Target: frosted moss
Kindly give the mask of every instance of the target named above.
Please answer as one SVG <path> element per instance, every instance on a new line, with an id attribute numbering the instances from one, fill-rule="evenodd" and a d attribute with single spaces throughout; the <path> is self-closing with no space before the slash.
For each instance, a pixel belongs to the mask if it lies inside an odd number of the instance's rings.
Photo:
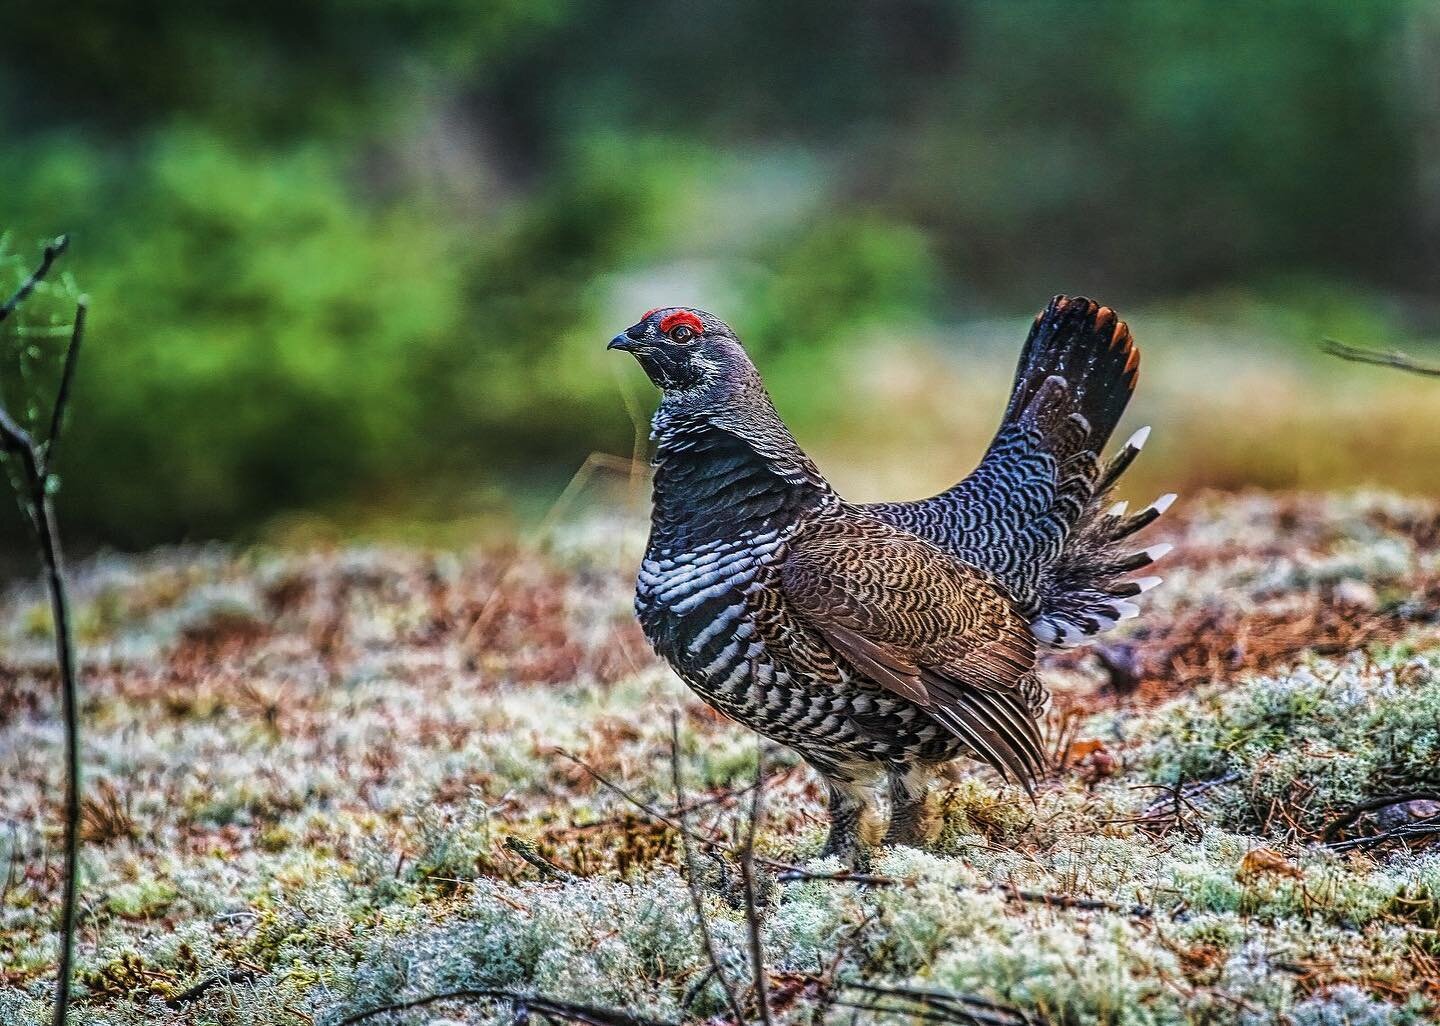
<path id="1" fill-rule="evenodd" d="M 670 713 L 677 712 L 691 828 L 733 841 L 743 824 L 755 768 L 754 738 L 711 713 L 650 659 L 630 620 L 630 574 L 619 554 L 638 534 L 608 523 L 567 529 L 543 555 L 354 547 L 327 553 L 174 551 L 80 565 L 75 584 L 87 655 L 87 765 L 91 781 L 77 1022 L 90 1026 L 327 1024 L 378 1003 L 460 986 L 508 986 L 695 1023 L 727 1012 L 700 943 L 675 833 L 556 751 L 566 751 L 649 806 L 671 814 Z M 1436 1017 L 1440 849 L 1426 843 L 1325 847 L 1425 818 L 1424 800 L 1352 811 L 1379 798 L 1440 789 L 1440 636 L 1424 605 L 1440 578 L 1440 559 L 1424 547 L 1437 511 L 1393 496 L 1250 497 L 1194 508 L 1177 525 L 1167 583 L 1123 642 L 1139 647 L 1204 613 L 1239 635 L 1203 639 L 1210 654 L 1244 643 L 1249 615 L 1366 617 L 1368 648 L 1356 654 L 1285 650 L 1204 664 L 1187 687 L 1154 687 L 1122 701 L 1094 697 L 1106 677 L 1092 656 L 1057 658 L 1048 675 L 1080 738 L 1105 744 L 1108 762 L 1059 774 L 1031 800 L 968 768 L 935 801 L 937 851 L 879 851 L 872 867 L 882 886 L 817 878 L 762 886 L 763 954 L 781 1026 L 811 1022 L 824 981 L 862 980 L 963 991 L 1063 1024 L 1409 1024 Z M 54 857 L 60 738 L 37 595 L 21 590 L 0 601 L 0 639 L 8 653 L 0 741 L 0 1023 L 47 1022 L 57 878 Z M 816 780 L 787 753 L 769 756 L 759 854 L 822 874 L 840 867 L 813 860 L 825 830 Z M 744 991 L 753 974 L 735 864 L 702 853 L 702 903 L 727 977 Z M 436 1005 L 391 1022 L 510 1023 L 509 1008 L 473 1002 Z M 505 847 L 513 837 L 555 868 L 540 870 Z M 904 1016 L 848 1010 L 858 1023 L 907 1021 Z"/>

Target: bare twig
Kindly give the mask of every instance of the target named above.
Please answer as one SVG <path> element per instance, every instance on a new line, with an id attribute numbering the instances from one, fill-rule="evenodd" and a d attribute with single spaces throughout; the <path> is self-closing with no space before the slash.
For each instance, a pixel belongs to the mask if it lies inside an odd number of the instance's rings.
<path id="1" fill-rule="evenodd" d="M 68 235 L 60 235 L 46 246 L 39 265 L 12 296 L 0 307 L 0 322 L 4 321 L 31 293 L 34 289 L 46 276 L 55 260 L 68 249 L 69 239 Z"/>
<path id="2" fill-rule="evenodd" d="M 713 836 L 706 836 L 686 827 L 672 815 L 662 812 L 612 781 L 578 757 L 560 748 L 554 748 L 554 752 L 577 765 L 597 782 L 652 818 L 687 836 L 710 851 L 722 852 L 735 858 L 739 858 L 739 848 Z M 770 868 L 786 872 L 804 872 L 803 868 L 787 862 L 756 856 L 755 861 Z"/>
<path id="3" fill-rule="evenodd" d="M 165 1000 L 166 1007 L 179 1008 L 196 1000 L 212 989 L 218 986 L 245 982 L 261 974 L 262 970 L 255 966 L 242 965 L 227 972 L 206 977 L 184 991 Z"/>
<path id="4" fill-rule="evenodd" d="M 692 833 L 680 822 L 640 799 L 624 788 L 610 780 L 583 760 L 564 749 L 556 748 L 555 753 L 577 765 L 601 785 L 618 795 L 654 819 L 680 832 L 685 833 L 701 843 L 728 851 L 733 851 L 730 845 Z"/>
<path id="5" fill-rule="evenodd" d="M 1424 376 L 1440 377 L 1440 367 L 1422 364 L 1406 354 L 1398 351 L 1377 351 L 1352 346 L 1334 339 L 1322 339 L 1321 347 L 1324 352 L 1348 361 L 1396 368 Z"/>
<path id="6" fill-rule="evenodd" d="M 745 1021 L 733 984 L 721 964 L 705 911 L 703 897 L 687 823 L 680 768 L 678 733 L 678 716 L 672 712 L 671 721 L 671 753 L 673 790 L 680 821 L 679 834 L 689 890 L 703 945 L 710 963 L 710 972 L 693 991 L 697 995 L 711 974 L 719 982 L 737 1025 Z"/>
<path id="7" fill-rule="evenodd" d="M 1064 895 L 1020 889 L 1010 885 L 994 885 L 981 890 L 997 890 L 1013 900 L 1028 903 L 1035 903 L 1055 907 L 1091 911 L 1109 911 L 1135 918 L 1147 919 L 1154 917 L 1154 910 L 1148 906 L 1138 905 L 1124 905 L 1100 899 Z"/>
<path id="8" fill-rule="evenodd" d="M 907 882 L 899 878 L 877 875 L 844 869 L 836 871 L 814 871 L 797 866 L 788 868 L 778 874 L 776 878 L 778 882 L 785 883 L 801 881 L 811 881 L 853 883 L 862 885 L 884 887 L 900 885 Z"/>
<path id="9" fill-rule="evenodd" d="M 463 988 L 418 997 L 386 1004 L 353 1014 L 339 1021 L 338 1026 L 351 1026 L 382 1014 L 404 1011 L 445 1001 L 507 1001 L 518 1011 L 527 1010 L 590 1026 L 673 1026 L 669 1023 L 623 1010 L 592 1006 L 560 999 L 497 988 Z"/>
<path id="10" fill-rule="evenodd" d="M 701 834 L 685 826 L 676 818 L 676 814 L 691 811 L 687 808 L 670 813 L 664 812 L 639 798 L 604 775 L 579 757 L 561 748 L 554 748 L 554 752 L 578 766 L 603 787 L 617 795 L 651 818 L 687 836 L 693 841 L 712 851 L 719 851 L 738 858 L 739 848 L 713 835 Z M 758 862 L 780 869 L 799 869 L 791 864 L 759 857 Z M 746 790 L 752 789 L 752 784 Z"/>
<path id="11" fill-rule="evenodd" d="M 65 872 L 62 895 L 59 951 L 53 1020 L 54 1026 L 63 1026 L 68 1021 L 77 908 L 77 868 L 81 812 L 81 769 L 79 749 L 78 690 L 63 553 L 51 495 L 54 447 L 62 425 L 84 328 L 85 310 L 83 300 L 77 306 L 75 320 L 51 417 L 49 437 L 38 443 L 0 404 L 0 449 L 18 459 L 21 469 L 22 499 L 35 533 L 51 606 L 60 683 L 66 767 L 64 856 Z M 7 318 L 34 289 L 68 245 L 68 236 L 60 236 L 45 248 L 41 264 L 0 308 L 0 322 Z"/>
<path id="12" fill-rule="evenodd" d="M 1017 1007 L 966 994 L 895 984 L 882 984 L 856 980 L 845 980 L 838 984 L 839 989 L 859 991 L 872 999 L 860 1007 L 912 1015 L 932 1021 L 951 1023 L 957 1026 L 1032 1026 L 1033 1019 Z M 882 999 L 910 1002 L 913 1007 L 907 1008 L 892 1005 L 882 1008 L 873 1002 Z"/>
<path id="13" fill-rule="evenodd" d="M 539 545 L 547 538 L 571 503 L 598 470 L 625 473 L 633 485 L 636 476 L 635 459 L 629 460 L 604 452 L 594 451 L 589 454 L 564 487 L 536 528 L 531 541 L 520 547 L 496 576 L 494 582 L 481 607 L 462 635 L 460 642 L 462 647 L 481 644 L 494 618 L 499 612 L 508 582 L 521 565 L 525 555 L 538 549 Z"/>
<path id="14" fill-rule="evenodd" d="M 62 429 L 68 406 L 72 383 L 81 345 L 88 308 L 87 302 L 82 298 L 77 303 L 74 322 L 51 415 L 49 429 L 45 443 L 44 460 L 41 470 L 42 476 L 49 477 L 50 468 L 55 465 L 55 451 Z"/>
<path id="15" fill-rule="evenodd" d="M 664 814 L 667 818 L 676 819 L 712 806 L 729 803 L 750 793 L 756 785 L 752 782 L 741 787 L 718 789 L 704 796 L 691 799 L 682 806 L 664 810 Z M 622 821 L 622 815 L 612 815 L 572 826 L 571 829 L 577 831 L 589 831 L 614 826 Z"/>
<path id="16" fill-rule="evenodd" d="M 756 897 L 754 844 L 763 806 L 764 756 L 764 743 L 760 740 L 757 744 L 756 779 L 745 837 L 741 849 L 740 858 L 744 890 L 746 919 L 754 979 L 755 996 L 762 1024 L 772 1026 L 768 993 L 768 974 L 764 960 L 761 926 Z"/>
<path id="17" fill-rule="evenodd" d="M 1165 784 L 1137 785 L 1131 790 L 1154 790 L 1162 793 L 1163 797 L 1149 804 L 1140 815 L 1104 820 L 1101 824 L 1115 824 L 1134 825 L 1152 836 L 1163 835 L 1176 828 L 1187 836 L 1194 836 L 1200 828 L 1196 822 L 1201 817 L 1201 808 L 1196 804 L 1196 800 L 1215 788 L 1240 780 L 1240 774 L 1232 773 L 1215 779 Z"/>
<path id="18" fill-rule="evenodd" d="M 1332 851 L 1341 852 L 1370 847 L 1392 841 L 1409 842 L 1440 835 L 1440 817 L 1433 817 L 1428 819 L 1404 824 L 1372 835 L 1345 840 L 1328 842 L 1324 846 Z"/>
<path id="19" fill-rule="evenodd" d="M 547 879 L 563 881 L 573 881 L 577 879 L 576 875 L 556 865 L 548 860 L 531 844 L 518 837 L 511 836 L 505 839 L 504 848 L 537 870 Z"/>
<path id="20" fill-rule="evenodd" d="M 682 1012 L 687 1012 L 712 978 L 716 977 L 716 969 L 713 964 L 706 968 L 705 972 L 690 985 L 682 996 L 680 1007 Z"/>
<path id="21" fill-rule="evenodd" d="M 1329 844 L 1341 830 L 1352 824 L 1365 813 L 1413 801 L 1440 801 L 1440 792 L 1429 790 L 1417 791 L 1381 796 L 1354 805 L 1339 817 L 1324 827 L 1321 836 L 1322 841 Z"/>
<path id="22" fill-rule="evenodd" d="M 1105 900 L 1020 889 L 1009 884 L 994 883 L 969 887 L 958 884 L 952 888 L 958 892 L 977 893 L 998 893 L 1010 900 L 1087 911 L 1109 911 L 1135 918 L 1153 918 L 1155 909 L 1141 905 L 1123 905 Z M 879 887 L 902 886 L 918 882 L 909 879 L 861 873 L 844 870 L 833 872 L 817 872 L 794 866 L 777 875 L 779 882 L 820 881 L 848 883 Z"/>
<path id="23" fill-rule="evenodd" d="M 894 1003 L 882 1003 L 882 999 L 875 996 L 868 996 L 861 1000 L 848 1000 L 837 997 L 832 998 L 830 1003 L 832 1007 L 851 1010 L 856 1014 L 851 1017 L 851 1026 L 857 1026 L 859 1021 L 858 1013 L 865 1012 L 878 1013 L 884 1015 L 908 1018 L 914 1022 L 945 1024 L 954 1024 L 950 1017 L 918 1007 Z"/>
<path id="24" fill-rule="evenodd" d="M 830 1009 L 839 998 L 837 982 L 839 972 L 842 965 L 860 943 L 866 930 L 877 921 L 878 913 L 872 909 L 842 937 L 835 947 L 835 951 L 822 973 L 813 979 L 817 986 L 816 1003 L 811 1016 L 811 1026 L 822 1026 Z"/>

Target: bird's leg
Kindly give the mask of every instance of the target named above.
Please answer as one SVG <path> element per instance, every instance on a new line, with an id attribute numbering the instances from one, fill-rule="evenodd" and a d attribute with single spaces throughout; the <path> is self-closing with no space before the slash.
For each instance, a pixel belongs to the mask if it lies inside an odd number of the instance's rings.
<path id="1" fill-rule="evenodd" d="M 831 821 L 830 829 L 820 857 L 836 856 L 849 867 L 862 868 L 868 861 L 867 850 L 861 835 L 861 821 L 867 805 L 865 790 L 852 781 L 838 779 L 826 775 L 829 792 L 828 804 Z"/>
<path id="2" fill-rule="evenodd" d="M 882 843 L 886 845 L 902 845 L 919 848 L 923 846 L 926 840 L 925 815 L 928 792 L 928 781 L 924 767 L 914 766 L 907 768 L 892 766 L 887 769 L 891 810 L 889 826 Z"/>

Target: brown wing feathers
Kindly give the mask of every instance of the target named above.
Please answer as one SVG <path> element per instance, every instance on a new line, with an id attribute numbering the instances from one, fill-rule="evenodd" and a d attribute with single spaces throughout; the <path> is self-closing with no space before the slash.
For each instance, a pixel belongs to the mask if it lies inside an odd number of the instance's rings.
<path id="1" fill-rule="evenodd" d="M 1039 732 L 1031 713 L 1019 702 L 1016 694 L 1005 692 L 988 692 L 961 687 L 927 709 L 929 713 L 962 739 L 989 764 L 1008 779 L 1012 775 L 1028 791 L 1033 790 L 1034 779 L 1044 772 L 1046 761 Z"/>
<path id="2" fill-rule="evenodd" d="M 916 703 L 1004 776 L 1015 778 L 1028 789 L 1046 764 L 1029 697 L 1036 689 L 1027 686 L 1035 661 L 1035 639 L 1004 593 L 982 574 L 958 563 L 930 544 L 868 517 L 856 517 L 813 524 L 792 539 L 780 582 L 787 601 L 850 670 Z"/>

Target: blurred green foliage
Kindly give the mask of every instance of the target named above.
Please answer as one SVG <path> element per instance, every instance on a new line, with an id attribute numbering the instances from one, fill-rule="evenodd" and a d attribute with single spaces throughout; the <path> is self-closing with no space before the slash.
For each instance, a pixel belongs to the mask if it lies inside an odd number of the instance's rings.
<path id="1" fill-rule="evenodd" d="M 988 4 L 910 0 L 829 5 L 389 0 L 190 4 L 170 0 L 54 6 L 17 0 L 0 35 L 0 226 L 27 261 L 58 230 L 75 234 L 69 264 L 94 301 L 68 452 L 64 510 L 82 537 L 127 546 L 246 532 L 288 510 L 483 508 L 496 484 L 562 480 L 592 448 L 628 452 L 633 430 L 602 342 L 647 306 L 673 302 L 708 304 L 740 328 L 776 386 L 822 379 L 826 354 L 857 332 L 980 312 L 1029 310 L 1058 290 L 1096 292 L 1117 304 L 1231 286 L 1342 281 L 1392 293 L 1420 287 L 1439 270 L 1436 87 L 1440 22 L 1431 6 L 1406 0 L 1327 5 L 1151 2 Z M 841 398 L 808 388 L 786 411 L 804 422 Z"/>

